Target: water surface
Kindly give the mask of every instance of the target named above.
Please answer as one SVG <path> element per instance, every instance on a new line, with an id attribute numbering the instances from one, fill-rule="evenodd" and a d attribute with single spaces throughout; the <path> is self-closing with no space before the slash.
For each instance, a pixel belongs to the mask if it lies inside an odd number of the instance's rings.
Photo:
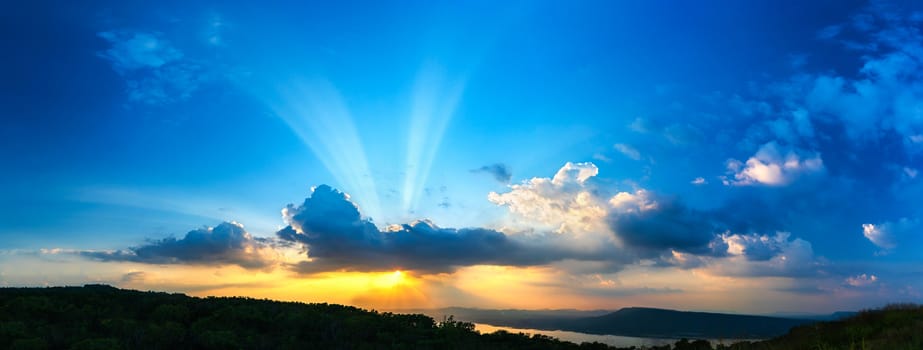
<path id="1" fill-rule="evenodd" d="M 592 334 L 568 331 L 554 330 L 541 330 L 496 326 L 480 323 L 474 323 L 476 330 L 482 333 L 491 333 L 498 330 L 503 330 L 512 333 L 541 334 L 576 343 L 589 342 L 598 342 L 617 347 L 628 347 L 632 346 L 643 347 L 656 346 L 668 344 L 673 344 L 679 339 L 661 338 L 653 338 Z M 729 345 L 736 342 L 753 339 L 707 339 L 712 345 L 721 344 Z"/>

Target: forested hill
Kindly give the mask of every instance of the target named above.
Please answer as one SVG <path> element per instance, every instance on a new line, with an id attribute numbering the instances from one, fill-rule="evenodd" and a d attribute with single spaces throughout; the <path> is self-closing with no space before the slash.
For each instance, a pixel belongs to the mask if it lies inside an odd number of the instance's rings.
<path id="1" fill-rule="evenodd" d="M 803 319 L 794 319 L 763 316 L 683 311 L 649 308 L 632 307 L 622 309 L 606 315 L 567 320 L 560 325 L 562 329 L 587 333 L 624 335 L 646 337 L 672 337 L 742 339 L 763 339 L 785 334 L 793 327 L 815 321 Z"/>
<path id="2" fill-rule="evenodd" d="M 501 331 L 489 334 L 478 334 L 471 323 L 447 319 L 438 322 L 425 315 L 383 313 L 334 304 L 311 304 L 242 298 L 199 298 L 176 294 L 124 290 L 102 285 L 91 285 L 83 287 L 24 288 L 0 288 L 0 349 L 356 349 L 618 349 L 603 344 L 591 343 L 576 344 L 541 335 L 513 334 Z M 840 321 L 814 323 L 796 327 L 783 336 L 761 342 L 718 345 L 715 349 L 923 349 L 923 307 L 916 305 L 894 305 L 881 310 L 866 311 Z M 683 339 L 674 344 L 651 348 L 662 350 L 713 349 L 704 339 L 691 342 Z M 643 314 L 651 315 L 650 309 L 641 309 Z M 659 322 L 674 322 L 662 317 Z"/>
<path id="3" fill-rule="evenodd" d="M 759 342 L 751 343 L 742 342 L 733 345 L 730 350 L 813 349 L 823 350 L 832 349 L 893 350 L 923 350 L 923 305 L 909 304 L 892 304 L 881 309 L 864 311 L 842 320 L 821 322 L 796 327 L 783 336 Z"/>
<path id="4" fill-rule="evenodd" d="M 629 307 L 614 312 L 601 310 L 589 311 L 567 310 L 491 310 L 464 308 L 450 308 L 419 311 L 432 316 L 445 315 L 454 315 L 461 320 L 500 326 L 546 330 L 564 330 L 584 333 L 659 338 L 757 339 L 765 339 L 785 334 L 794 326 L 817 322 L 813 319 L 802 319 L 749 315 L 684 311 L 651 308 Z"/>
<path id="5" fill-rule="evenodd" d="M 241 298 L 198 298 L 175 294 L 122 290 L 100 284 L 82 287 L 24 288 L 0 288 L 0 349 L 367 349 L 615 349 L 599 343 L 579 345 L 540 335 L 513 334 L 506 332 L 479 334 L 472 324 L 448 319 L 438 322 L 425 315 L 382 313 L 334 304 L 310 304 Z"/>

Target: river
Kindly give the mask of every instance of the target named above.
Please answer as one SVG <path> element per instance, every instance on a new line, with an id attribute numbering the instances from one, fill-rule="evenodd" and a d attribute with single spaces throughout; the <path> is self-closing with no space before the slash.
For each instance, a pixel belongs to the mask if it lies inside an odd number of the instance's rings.
<path id="1" fill-rule="evenodd" d="M 491 333 L 498 330 L 503 330 L 512 333 L 542 334 L 557 338 L 561 340 L 573 342 L 578 344 L 584 342 L 598 342 L 617 347 L 626 347 L 635 346 L 639 347 L 656 346 L 668 344 L 673 344 L 679 339 L 655 338 L 634 337 L 624 336 L 591 334 L 567 331 L 554 330 L 556 331 L 517 328 L 496 326 L 474 322 L 476 330 L 482 333 Z M 713 346 L 719 344 L 729 345 L 735 342 L 744 341 L 739 339 L 707 339 Z"/>

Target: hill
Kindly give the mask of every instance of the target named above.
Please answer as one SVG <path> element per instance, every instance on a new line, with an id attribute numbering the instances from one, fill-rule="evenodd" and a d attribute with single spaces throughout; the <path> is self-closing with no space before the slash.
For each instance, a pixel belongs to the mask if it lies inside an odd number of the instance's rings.
<path id="1" fill-rule="evenodd" d="M 502 331 L 486 334 L 475 332 L 473 324 L 448 317 L 439 322 L 426 315 L 384 313 L 335 304 L 311 304 L 242 298 L 199 298 L 176 294 L 124 290 L 102 285 L 90 285 L 82 287 L 25 288 L 0 288 L 0 348 L 7 349 L 393 349 L 619 349 L 599 343 L 573 344 L 542 335 L 514 334 Z M 758 342 L 740 342 L 730 346 L 718 345 L 717 349 L 748 350 L 791 349 L 923 349 L 923 306 L 902 304 L 860 313 L 842 320 L 798 325 L 780 337 Z M 565 318 L 571 327 L 582 327 L 586 331 L 608 332 L 612 330 L 632 331 L 632 323 L 644 326 L 645 332 L 658 329 L 656 324 L 665 324 L 663 332 L 686 329 L 692 339 L 725 327 L 732 331 L 743 324 L 750 330 L 756 324 L 770 330 L 792 320 L 769 317 L 691 312 L 644 308 L 627 308 L 605 315 L 589 317 Z M 659 350 L 680 349 L 713 349 L 707 341 L 681 339 L 674 344 L 650 348 Z M 536 311 L 538 315 L 583 315 L 581 310 Z M 528 312 L 513 312 L 518 319 L 526 321 Z"/>
<path id="2" fill-rule="evenodd" d="M 716 313 L 680 311 L 662 309 L 633 307 L 622 309 L 606 315 L 566 320 L 561 323 L 562 329 L 595 334 L 609 334 L 644 337 L 693 338 L 756 339 L 773 337 L 784 334 L 793 327 L 813 322 L 812 320 Z"/>
<path id="3" fill-rule="evenodd" d="M 742 315 L 717 313 L 680 311 L 663 309 L 634 307 L 621 309 L 615 312 L 602 310 L 590 311 L 566 310 L 491 310 L 454 307 L 450 308 L 417 311 L 437 318 L 441 315 L 453 315 L 460 320 L 501 326 L 547 330 L 560 330 L 594 334 L 605 334 L 641 337 L 666 338 L 755 339 L 763 339 L 783 335 L 794 326 L 816 322 L 816 319 Z"/>
<path id="4" fill-rule="evenodd" d="M 197 298 L 184 295 L 124 290 L 102 285 L 79 287 L 27 288 L 0 288 L 0 348 L 5 349 L 383 349 L 616 349 L 599 343 L 576 344 L 541 335 L 514 334 L 506 332 L 479 334 L 473 324 L 448 318 L 438 322 L 425 315 L 383 313 L 334 304 L 310 304 L 241 298 Z"/>
<path id="5" fill-rule="evenodd" d="M 802 349 L 815 349 L 819 350 L 834 349 L 865 349 L 900 350 L 923 349 L 923 306 L 911 304 L 894 304 L 878 310 L 867 310 L 847 318 L 836 321 L 820 322 L 796 327 L 783 336 L 755 343 L 744 342 L 735 344 L 728 349 L 736 350 Z"/>

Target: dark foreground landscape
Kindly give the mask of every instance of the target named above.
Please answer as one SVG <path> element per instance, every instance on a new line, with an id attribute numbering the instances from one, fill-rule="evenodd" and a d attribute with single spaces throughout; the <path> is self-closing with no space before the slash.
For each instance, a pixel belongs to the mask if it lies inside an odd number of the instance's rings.
<path id="1" fill-rule="evenodd" d="M 197 298 L 184 295 L 124 290 L 102 285 L 91 285 L 83 287 L 28 288 L 0 288 L 0 349 L 272 349 L 619 349 L 600 343 L 575 344 L 540 335 L 515 334 L 501 331 L 488 334 L 476 333 L 473 324 L 449 317 L 438 320 L 425 315 L 383 313 L 334 304 L 310 304 L 241 298 Z M 742 342 L 730 346 L 716 345 L 715 349 L 923 349 L 923 307 L 916 305 L 893 305 L 880 310 L 866 311 L 839 321 L 811 323 L 797 326 L 783 336 L 760 342 Z M 629 308 L 611 315 L 600 316 L 591 327 L 614 328 L 625 327 L 609 321 L 633 313 L 646 318 L 636 320 L 635 324 L 676 322 L 676 311 Z M 707 341 L 682 339 L 671 345 L 651 349 L 713 349 Z M 679 313 L 690 322 L 697 322 L 702 313 Z M 763 321 L 767 320 L 742 318 L 737 320 Z M 662 315 L 664 320 L 646 319 Z M 710 324 L 705 328 L 714 328 L 722 324 Z M 704 314 L 705 322 L 714 315 Z"/>
<path id="2" fill-rule="evenodd" d="M 750 339 L 766 339 L 783 335 L 796 326 L 815 322 L 820 318 L 831 319 L 835 315 L 818 315 L 813 318 L 789 318 L 719 313 L 680 311 L 663 309 L 636 307 L 629 307 L 613 312 L 607 311 L 549 310 L 486 310 L 466 308 L 450 308 L 431 310 L 415 310 L 410 313 L 423 313 L 437 318 L 443 315 L 453 315 L 462 320 L 499 326 L 544 330 L 558 330 L 592 334 L 604 334 L 635 337 L 654 338 Z"/>

